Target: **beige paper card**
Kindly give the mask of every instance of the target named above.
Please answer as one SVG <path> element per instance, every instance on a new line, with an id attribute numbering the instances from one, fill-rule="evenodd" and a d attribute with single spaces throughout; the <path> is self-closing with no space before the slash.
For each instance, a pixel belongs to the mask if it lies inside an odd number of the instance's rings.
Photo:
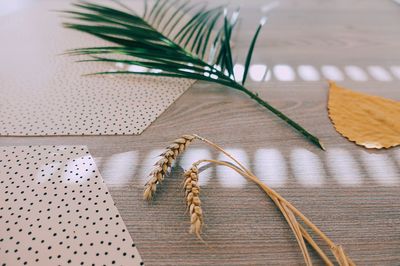
<path id="1" fill-rule="evenodd" d="M 81 76 L 101 71 L 118 70 L 132 70 L 131 66 L 117 64 L 75 63 L 80 58 L 62 55 L 67 49 L 104 45 L 105 43 L 85 34 L 63 28 L 61 23 L 67 20 L 53 10 L 70 9 L 69 1 L 39 1 L 20 11 L 0 17 L 0 28 L 1 42 L 0 57 L 2 62 L 0 66 L 0 135 L 91 135 L 140 134 L 184 92 L 191 86 L 193 80 L 157 77 L 126 75 Z"/>
<path id="2" fill-rule="evenodd" d="M 142 261 L 133 241 L 93 160 L 86 147 L 82 146 L 20 146 L 18 147 L 0 147 L 0 265 L 142 265 Z"/>

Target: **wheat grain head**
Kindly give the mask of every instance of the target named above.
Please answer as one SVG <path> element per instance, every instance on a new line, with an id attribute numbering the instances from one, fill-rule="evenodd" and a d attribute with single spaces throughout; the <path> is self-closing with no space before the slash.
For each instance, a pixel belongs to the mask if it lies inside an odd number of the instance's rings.
<path id="1" fill-rule="evenodd" d="M 190 233 L 195 233 L 201 240 L 201 236 L 200 236 L 204 221 L 203 220 L 203 214 L 201 206 L 200 193 L 198 170 L 197 166 L 193 165 L 190 169 L 184 173 L 184 178 L 185 178 L 183 187 L 185 191 L 185 199 L 187 207 L 189 211 L 191 225 L 190 228 Z"/>
<path id="2" fill-rule="evenodd" d="M 179 138 L 173 141 L 160 156 L 162 158 L 157 162 L 156 162 L 153 169 L 149 175 L 150 178 L 145 185 L 144 193 L 143 195 L 145 200 L 151 200 L 156 192 L 157 185 L 161 183 L 179 154 L 181 154 L 188 146 L 193 141 L 195 137 L 191 135 L 184 135 Z"/>

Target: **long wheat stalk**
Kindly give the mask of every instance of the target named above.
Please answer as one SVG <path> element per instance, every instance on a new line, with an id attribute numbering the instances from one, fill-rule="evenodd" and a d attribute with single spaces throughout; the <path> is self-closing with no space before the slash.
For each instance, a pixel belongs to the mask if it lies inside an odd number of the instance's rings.
<path id="1" fill-rule="evenodd" d="M 326 265 L 335 265 L 334 263 L 313 238 L 307 230 L 309 230 L 321 238 L 329 248 L 337 263 L 342 266 L 354 266 L 355 264 L 345 252 L 342 246 L 336 244 L 328 237 L 314 224 L 294 206 L 274 190 L 265 184 L 248 169 L 235 158 L 218 145 L 198 135 L 194 134 L 192 135 L 184 135 L 192 141 L 196 139 L 203 142 L 226 155 L 228 158 L 232 159 L 233 163 L 223 161 L 208 159 L 204 159 L 194 162 L 189 170 L 184 173 L 185 178 L 184 183 L 186 203 L 190 210 L 191 224 L 191 232 L 195 234 L 201 239 L 200 235 L 203 224 L 203 212 L 200 206 L 200 189 L 198 185 L 199 174 L 198 170 L 200 165 L 205 163 L 209 163 L 231 168 L 241 175 L 247 178 L 259 186 L 275 204 L 284 217 L 295 236 L 297 242 L 302 253 L 306 265 L 312 265 L 312 261 L 307 248 L 306 242 L 313 248 Z M 151 199 L 148 195 L 148 184 L 152 182 L 153 177 L 146 186 L 144 194 L 146 199 Z M 169 161 L 168 153 L 169 147 L 161 160 L 163 162 Z M 175 156 L 172 160 L 177 159 Z M 155 168 L 158 169 L 159 165 Z"/>

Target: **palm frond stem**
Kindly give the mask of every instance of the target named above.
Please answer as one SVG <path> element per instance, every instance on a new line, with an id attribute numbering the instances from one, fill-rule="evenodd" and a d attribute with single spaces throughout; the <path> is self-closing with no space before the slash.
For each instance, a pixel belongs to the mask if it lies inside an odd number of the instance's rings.
<path id="1" fill-rule="evenodd" d="M 191 4 L 189 0 L 156 0 L 154 5 L 150 6 L 145 0 L 145 10 L 142 16 L 138 15 L 128 7 L 123 5 L 117 0 L 112 0 L 122 6 L 126 12 L 102 5 L 85 2 L 79 2 L 72 5 L 84 11 L 61 11 L 73 18 L 87 23 L 64 23 L 64 27 L 90 34 L 113 44 L 113 46 L 79 48 L 67 52 L 72 55 L 88 55 L 89 59 L 78 60 L 81 62 L 105 62 L 122 63 L 142 67 L 144 71 L 116 71 L 100 72 L 94 74 L 136 74 L 195 79 L 220 84 L 242 92 L 262 106 L 270 111 L 280 118 L 318 147 L 324 149 L 320 141 L 313 135 L 293 120 L 261 98 L 255 93 L 245 87 L 245 83 L 249 69 L 253 52 L 257 38 L 266 20 L 262 19 L 253 37 L 247 53 L 243 78 L 241 83 L 236 81 L 231 44 L 231 37 L 238 20 L 239 10 L 235 10 L 229 17 L 225 6 L 219 6 L 207 9 L 204 3 Z M 110 58 L 115 55 L 128 57 L 130 59 Z M 193 16 L 187 19 L 183 18 L 190 12 L 194 12 Z M 219 29 L 215 29 L 222 16 L 222 25 Z M 176 11 L 172 10 L 175 5 L 179 7 Z M 203 59 L 208 55 L 208 61 Z"/>

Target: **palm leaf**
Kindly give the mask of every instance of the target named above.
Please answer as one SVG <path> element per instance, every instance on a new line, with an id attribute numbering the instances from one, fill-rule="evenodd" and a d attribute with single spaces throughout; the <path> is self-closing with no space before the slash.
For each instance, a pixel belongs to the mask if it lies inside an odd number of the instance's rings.
<path id="1" fill-rule="evenodd" d="M 265 23 L 266 22 L 266 18 L 262 18 L 258 27 L 255 34 L 254 35 L 249 48 L 246 59 L 245 63 L 243 76 L 242 85 L 244 85 L 247 77 L 248 72 L 250 65 L 253 52 L 257 39 L 262 27 Z"/>
<path id="2" fill-rule="evenodd" d="M 94 74 L 135 74 L 195 79 L 220 84 L 243 92 L 260 104 L 271 111 L 294 128 L 305 137 L 322 149 L 322 146 L 318 139 L 292 120 L 251 91 L 244 87 L 254 48 L 263 23 L 259 25 L 252 40 L 247 54 L 242 85 L 235 80 L 231 38 L 238 20 L 239 10 L 234 11 L 229 17 L 227 10 L 222 6 L 207 8 L 205 4 L 194 4 L 187 0 L 156 0 L 153 5 L 144 0 L 145 6 L 143 16 L 138 15 L 131 9 L 115 0 L 112 1 L 119 3 L 122 9 L 114 8 L 103 5 L 85 2 L 78 2 L 73 4 L 74 10 L 61 11 L 70 18 L 70 22 L 62 24 L 66 27 L 83 32 L 104 40 L 110 44 L 100 47 L 90 47 L 74 49 L 67 52 L 72 55 L 83 55 L 89 58 L 80 61 L 123 63 L 142 67 L 150 71 L 134 71 L 102 72 Z"/>

